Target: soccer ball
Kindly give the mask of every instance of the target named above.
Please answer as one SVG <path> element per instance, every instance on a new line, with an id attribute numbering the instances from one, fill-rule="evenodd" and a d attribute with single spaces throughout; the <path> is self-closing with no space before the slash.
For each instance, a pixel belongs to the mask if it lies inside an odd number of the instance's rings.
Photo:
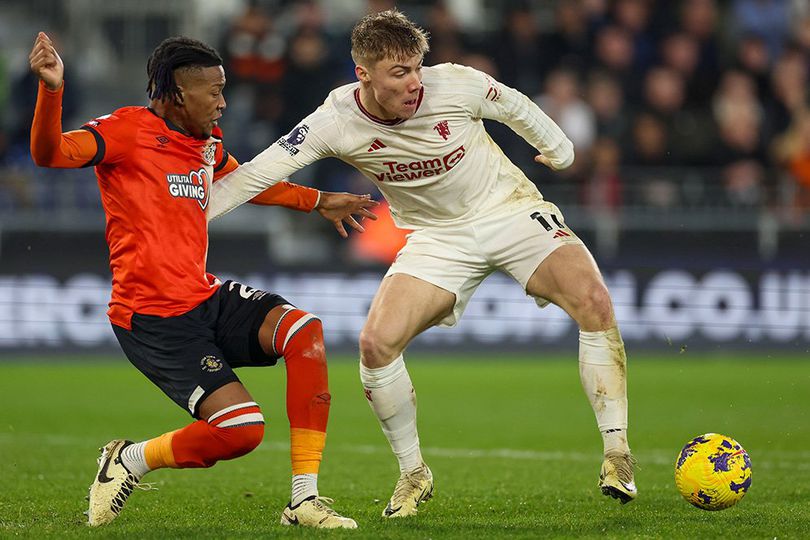
<path id="1" fill-rule="evenodd" d="M 682 496 L 693 505 L 704 510 L 721 510 L 732 506 L 741 500 L 751 486 L 752 476 L 751 462 L 749 456 L 742 446 L 732 438 L 714 433 L 708 433 L 693 439 L 683 447 L 677 459 L 675 469 L 675 483 Z"/>

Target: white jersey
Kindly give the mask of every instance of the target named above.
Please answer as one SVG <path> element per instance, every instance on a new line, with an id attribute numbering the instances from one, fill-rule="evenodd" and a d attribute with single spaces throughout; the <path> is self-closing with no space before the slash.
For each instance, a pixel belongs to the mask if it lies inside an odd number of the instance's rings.
<path id="1" fill-rule="evenodd" d="M 263 190 L 318 159 L 333 156 L 353 166 L 376 185 L 388 201 L 396 224 L 403 228 L 417 229 L 463 224 L 499 208 L 510 201 L 543 200 L 537 188 L 503 153 L 485 131 L 482 118 L 503 122 L 549 159 L 556 170 L 565 168 L 574 161 L 573 145 L 556 124 L 523 94 L 496 81 L 479 71 L 453 63 L 423 68 L 423 85 L 415 114 L 410 119 L 388 121 L 377 118 L 364 109 L 359 98 L 360 83 L 345 85 L 331 92 L 322 106 L 299 123 L 297 127 L 257 156 L 214 184 L 209 207 L 209 219 L 213 219 L 250 199 Z"/>

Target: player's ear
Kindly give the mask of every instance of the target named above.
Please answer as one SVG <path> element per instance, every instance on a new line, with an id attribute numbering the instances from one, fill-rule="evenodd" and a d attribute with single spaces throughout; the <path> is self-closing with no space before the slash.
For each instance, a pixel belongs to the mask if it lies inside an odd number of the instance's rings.
<path id="1" fill-rule="evenodd" d="M 184 88 L 180 85 L 178 83 L 177 88 L 178 90 L 173 99 L 175 105 L 180 106 L 182 106 L 184 102 Z"/>
<path id="2" fill-rule="evenodd" d="M 363 83 L 367 83 L 370 82 L 370 78 L 368 70 L 365 67 L 358 64 L 355 67 L 355 73 L 358 80 Z"/>

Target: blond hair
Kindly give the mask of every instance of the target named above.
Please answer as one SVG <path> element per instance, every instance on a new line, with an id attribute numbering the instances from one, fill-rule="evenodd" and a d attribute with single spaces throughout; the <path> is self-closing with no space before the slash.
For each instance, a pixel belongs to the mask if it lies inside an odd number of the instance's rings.
<path id="1" fill-rule="evenodd" d="M 428 33 L 416 25 L 403 14 L 395 9 L 365 15 L 356 25 L 351 32 L 351 55 L 355 63 L 362 65 L 369 66 L 385 58 L 397 60 L 404 60 L 417 55 L 424 56 L 429 50 Z"/>

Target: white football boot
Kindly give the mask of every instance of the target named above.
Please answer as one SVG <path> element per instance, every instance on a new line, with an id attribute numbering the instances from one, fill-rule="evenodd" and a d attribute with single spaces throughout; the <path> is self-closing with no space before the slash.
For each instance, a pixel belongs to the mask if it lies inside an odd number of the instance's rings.
<path id="1" fill-rule="evenodd" d="M 282 512 L 280 524 L 288 526 L 304 526 L 308 527 L 332 529 L 338 528 L 353 529 L 357 528 L 357 524 L 353 519 L 342 516 L 329 506 L 334 502 L 332 499 L 313 495 L 293 507 L 289 503 Z"/>
<path id="2" fill-rule="evenodd" d="M 637 497 L 637 490 L 634 481 L 633 469 L 635 461 L 630 453 L 607 452 L 601 468 L 598 486 L 604 495 L 619 499 L 623 505 L 633 500 Z"/>
<path id="3" fill-rule="evenodd" d="M 393 494 L 388 504 L 384 510 L 381 516 L 390 518 L 411 516 L 416 514 L 418 505 L 432 497 L 434 486 L 432 473 L 426 464 L 422 463 L 420 467 L 410 472 L 402 473 L 397 483 Z"/>
<path id="4" fill-rule="evenodd" d="M 131 473 L 123 464 L 121 460 L 121 451 L 133 442 L 125 440 L 112 440 L 101 449 L 101 455 L 98 459 L 99 468 L 95 480 L 90 487 L 88 516 L 88 524 L 93 527 L 107 524 L 117 517 L 129 496 L 139 483 L 140 478 Z"/>

